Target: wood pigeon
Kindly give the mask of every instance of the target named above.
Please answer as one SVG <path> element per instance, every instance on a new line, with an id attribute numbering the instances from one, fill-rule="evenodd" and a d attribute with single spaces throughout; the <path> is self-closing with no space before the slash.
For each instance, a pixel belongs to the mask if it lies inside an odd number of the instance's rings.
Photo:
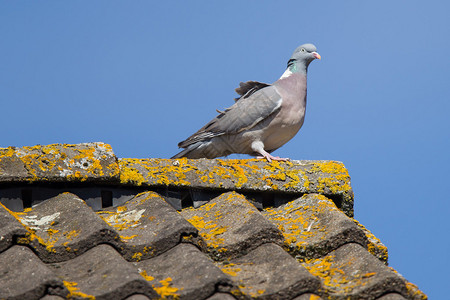
<path id="1" fill-rule="evenodd" d="M 321 58 L 313 44 L 304 44 L 297 48 L 288 62 L 286 70 L 279 79 L 272 84 L 268 84 L 252 81 L 241 83 L 236 92 L 240 95 L 232 106 L 222 111 L 212 120 L 190 137 L 178 144 L 179 147 L 185 149 L 171 158 L 214 158 L 228 155 L 233 153 L 248 154 L 267 159 L 267 161 L 276 160 L 284 161 L 289 159 L 270 155 L 270 153 L 279 148 L 292 139 L 302 126 L 304 121 L 306 105 L 307 85 L 307 69 L 312 60 Z"/>

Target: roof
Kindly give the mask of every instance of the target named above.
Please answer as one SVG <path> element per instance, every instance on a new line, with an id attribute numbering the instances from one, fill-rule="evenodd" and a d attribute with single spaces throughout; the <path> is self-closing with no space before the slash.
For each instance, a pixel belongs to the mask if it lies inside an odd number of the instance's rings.
<path id="1" fill-rule="evenodd" d="M 156 299 L 328 299 L 426 299 L 426 295 L 387 265 L 388 252 L 385 246 L 363 226 L 353 219 L 353 195 L 348 172 L 342 163 L 333 161 L 296 161 L 268 163 L 262 160 L 154 159 L 117 159 L 109 145 L 100 142 L 74 145 L 60 144 L 18 148 L 0 148 L 0 299 Z"/>

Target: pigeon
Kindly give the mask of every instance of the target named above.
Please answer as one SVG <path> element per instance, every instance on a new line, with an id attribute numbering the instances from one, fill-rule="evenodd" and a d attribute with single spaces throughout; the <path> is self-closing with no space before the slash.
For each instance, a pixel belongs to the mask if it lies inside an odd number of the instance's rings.
<path id="1" fill-rule="evenodd" d="M 278 80 L 271 84 L 253 81 L 241 82 L 236 91 L 239 96 L 232 106 L 222 111 L 218 110 L 218 115 L 190 137 L 178 144 L 178 147 L 185 149 L 171 158 L 215 158 L 225 156 L 234 153 L 251 155 L 271 161 L 285 161 L 289 159 L 271 155 L 271 153 L 279 148 L 293 138 L 303 125 L 305 116 L 307 87 L 307 70 L 309 65 L 314 59 L 321 59 L 314 44 L 304 44 L 296 48 L 287 65 L 287 69 Z"/>

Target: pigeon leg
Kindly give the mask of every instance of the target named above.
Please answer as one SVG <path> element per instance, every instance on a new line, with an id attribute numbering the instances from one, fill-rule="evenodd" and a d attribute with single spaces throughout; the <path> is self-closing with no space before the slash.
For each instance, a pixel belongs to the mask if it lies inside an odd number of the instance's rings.
<path id="1" fill-rule="evenodd" d="M 273 161 L 271 160 L 280 161 L 286 161 L 290 159 L 288 158 L 281 158 L 277 156 L 272 156 L 271 154 L 264 150 L 264 145 L 261 141 L 257 141 L 252 143 L 252 149 L 256 152 L 262 155 L 255 158 L 260 159 L 264 158 L 269 162 Z"/>
<path id="2" fill-rule="evenodd" d="M 270 154 L 266 152 L 267 154 L 268 155 L 260 156 L 255 157 L 258 159 L 267 159 L 268 162 L 271 162 L 272 160 L 277 161 L 287 161 L 291 159 L 287 158 L 282 158 L 277 156 L 273 156 Z"/>

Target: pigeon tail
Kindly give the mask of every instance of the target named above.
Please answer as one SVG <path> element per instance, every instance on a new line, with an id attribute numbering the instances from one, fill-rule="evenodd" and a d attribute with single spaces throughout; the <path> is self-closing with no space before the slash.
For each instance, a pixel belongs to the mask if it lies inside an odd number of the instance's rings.
<path id="1" fill-rule="evenodd" d="M 170 158 L 173 159 L 185 157 L 191 159 L 206 158 L 210 159 L 222 156 L 227 155 L 227 153 L 223 153 L 220 148 L 216 147 L 215 144 L 210 141 L 201 141 L 190 145 L 186 148 L 172 157 Z"/>
<path id="2" fill-rule="evenodd" d="M 184 149 L 175 155 L 171 157 L 171 159 L 175 159 L 185 157 L 189 157 L 187 156 L 188 154 L 191 150 L 192 149 L 187 148 L 185 149 Z"/>

